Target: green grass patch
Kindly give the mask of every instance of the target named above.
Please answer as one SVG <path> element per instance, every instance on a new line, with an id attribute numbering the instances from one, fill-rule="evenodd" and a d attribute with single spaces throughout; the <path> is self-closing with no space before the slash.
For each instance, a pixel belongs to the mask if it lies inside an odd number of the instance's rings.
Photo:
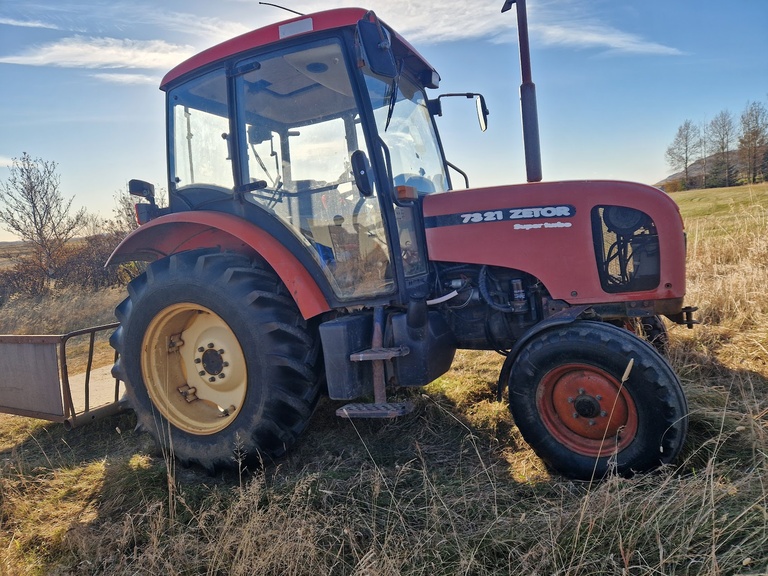
<path id="1" fill-rule="evenodd" d="M 735 187 L 695 190 L 673 193 L 669 196 L 679 205 L 685 221 L 704 219 L 710 228 L 726 230 L 743 225 L 745 217 L 749 220 L 750 216 L 766 218 L 768 214 L 768 183 Z"/>

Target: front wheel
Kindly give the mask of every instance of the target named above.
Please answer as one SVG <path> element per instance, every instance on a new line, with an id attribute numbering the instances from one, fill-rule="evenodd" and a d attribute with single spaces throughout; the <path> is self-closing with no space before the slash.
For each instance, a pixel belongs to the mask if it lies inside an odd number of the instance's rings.
<path id="1" fill-rule="evenodd" d="M 116 314 L 121 323 L 110 340 L 120 356 L 112 372 L 126 382 L 126 394 L 137 415 L 138 427 L 152 434 L 162 449 L 171 452 L 183 462 L 199 464 L 209 470 L 280 456 L 291 446 L 306 425 L 318 398 L 319 346 L 313 330 L 305 322 L 281 281 L 271 270 L 240 255 L 194 251 L 173 255 L 155 262 L 129 285 L 129 296 L 117 307 Z"/>
<path id="2" fill-rule="evenodd" d="M 649 470 L 674 460 L 684 443 L 687 427 L 687 404 L 680 383 L 669 365 L 652 346 L 623 329 L 604 323 L 581 321 L 562 327 L 554 328 L 534 337 L 521 351 L 510 371 L 509 398 L 512 415 L 525 440 L 550 467 L 567 476 L 579 479 L 601 478 L 613 470 L 622 475 Z"/>

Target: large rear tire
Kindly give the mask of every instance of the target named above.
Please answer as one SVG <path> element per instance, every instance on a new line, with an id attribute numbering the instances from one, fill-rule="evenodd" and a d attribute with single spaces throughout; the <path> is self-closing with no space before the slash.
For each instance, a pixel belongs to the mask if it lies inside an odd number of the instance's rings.
<path id="1" fill-rule="evenodd" d="M 510 408 L 515 422 L 526 441 L 551 468 L 564 475 L 585 480 L 600 478 L 613 471 L 622 475 L 650 470 L 675 459 L 683 445 L 687 429 L 687 403 L 679 381 L 666 360 L 649 344 L 623 329 L 605 323 L 578 321 L 566 326 L 554 328 L 534 337 L 521 351 L 510 372 L 509 387 Z"/>
<path id="2" fill-rule="evenodd" d="M 137 415 L 138 427 L 152 434 L 161 448 L 172 453 L 184 463 L 199 464 L 210 471 L 282 456 L 304 429 L 316 405 L 319 389 L 319 346 L 313 330 L 307 325 L 280 279 L 264 265 L 254 264 L 242 255 L 195 251 L 176 254 L 155 262 L 128 286 L 129 296 L 115 309 L 120 325 L 110 341 L 120 355 L 112 372 L 126 382 L 126 394 Z"/>

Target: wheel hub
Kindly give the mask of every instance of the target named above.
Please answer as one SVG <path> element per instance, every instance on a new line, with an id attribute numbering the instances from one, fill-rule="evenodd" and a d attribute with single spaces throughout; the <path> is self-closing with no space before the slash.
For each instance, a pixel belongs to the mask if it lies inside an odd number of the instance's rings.
<path id="1" fill-rule="evenodd" d="M 633 439 L 637 429 L 637 416 L 633 400 L 617 379 L 601 369 L 583 364 L 568 364 L 554 369 L 543 378 L 538 391 L 537 401 L 542 419 L 552 435 L 564 445 L 580 453 L 591 456 L 604 455 L 622 449 Z"/>
<path id="2" fill-rule="evenodd" d="M 242 349 L 235 333 L 223 319 L 209 309 L 192 303 L 178 303 L 161 310 L 148 325 L 142 347 L 147 351 L 142 357 L 142 372 L 148 393 L 153 403 L 174 426 L 193 434 L 213 434 L 228 426 L 244 404 L 248 385 L 248 374 Z"/>
<path id="3" fill-rule="evenodd" d="M 226 363 L 223 358 L 225 352 L 224 349 L 214 349 L 214 344 L 210 343 L 208 349 L 203 349 L 202 355 L 197 357 L 195 361 L 197 364 L 198 358 L 205 372 L 211 375 L 223 377 L 223 368 L 225 367 Z"/>
<path id="4" fill-rule="evenodd" d="M 581 393 L 574 401 L 574 409 L 579 416 L 586 418 L 594 418 L 599 416 L 601 412 L 601 407 L 599 402 L 595 397 Z"/>

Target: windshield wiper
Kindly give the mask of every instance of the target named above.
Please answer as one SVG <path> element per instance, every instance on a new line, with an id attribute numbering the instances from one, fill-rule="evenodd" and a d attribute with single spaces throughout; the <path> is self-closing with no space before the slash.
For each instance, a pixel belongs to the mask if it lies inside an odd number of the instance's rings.
<path id="1" fill-rule="evenodd" d="M 399 81 L 402 69 L 402 61 L 401 64 L 400 69 L 397 74 L 394 78 L 393 77 L 390 99 L 387 116 L 385 124 L 385 132 L 387 130 L 391 120 L 395 106 L 398 97 L 399 87 Z"/>

